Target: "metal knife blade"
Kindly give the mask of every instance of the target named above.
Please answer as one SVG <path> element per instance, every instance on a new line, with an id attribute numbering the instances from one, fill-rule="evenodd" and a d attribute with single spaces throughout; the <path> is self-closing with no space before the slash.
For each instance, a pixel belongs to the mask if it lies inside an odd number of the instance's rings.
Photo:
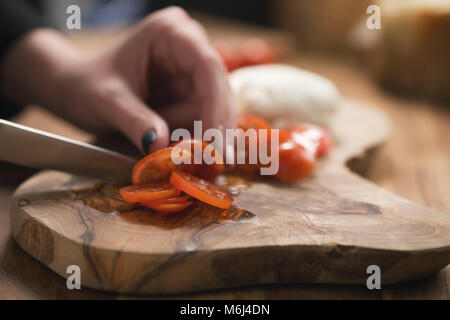
<path id="1" fill-rule="evenodd" d="M 136 164 L 137 160 L 113 151 L 64 137 L 28 127 L 4 120 L 0 119 L 0 160 L 9 162 L 20 165 L 37 168 L 58 170 L 72 173 L 97 177 L 107 181 L 129 182 L 133 166 Z"/>

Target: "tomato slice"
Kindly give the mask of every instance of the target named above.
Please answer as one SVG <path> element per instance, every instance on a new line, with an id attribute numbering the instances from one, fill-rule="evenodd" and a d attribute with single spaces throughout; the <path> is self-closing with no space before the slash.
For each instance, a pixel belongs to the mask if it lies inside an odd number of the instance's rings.
<path id="1" fill-rule="evenodd" d="M 304 123 L 294 125 L 287 129 L 292 133 L 294 139 L 297 143 L 301 144 L 308 148 L 314 149 L 314 151 L 316 158 L 321 157 L 325 155 L 331 150 L 333 143 L 330 133 L 326 130 L 318 126 L 312 124 Z"/>
<path id="2" fill-rule="evenodd" d="M 165 182 L 169 179 L 171 172 L 177 168 L 181 168 L 188 170 L 183 164 L 177 165 L 172 161 L 172 152 L 173 148 L 164 148 L 150 154 L 138 162 L 133 169 L 132 174 L 132 183 L 135 185 L 139 185 L 146 184 L 154 182 Z M 187 153 L 183 154 L 175 155 L 181 159 L 185 156 L 187 157 L 191 156 Z"/>
<path id="3" fill-rule="evenodd" d="M 170 182 L 174 187 L 183 191 L 193 197 L 201 201 L 213 206 L 224 209 L 227 209 L 232 205 L 233 199 L 231 195 L 219 187 L 204 180 L 193 176 L 187 173 L 178 171 L 173 171 L 170 177 Z"/>
<path id="4" fill-rule="evenodd" d="M 190 206 L 193 202 L 191 201 L 184 201 L 186 202 L 174 203 L 168 203 L 152 204 L 148 204 L 144 205 L 146 206 L 157 211 L 167 213 L 173 213 L 181 211 Z"/>
<path id="5" fill-rule="evenodd" d="M 201 178 L 210 180 L 218 176 L 223 172 L 225 167 L 223 157 L 209 142 L 193 139 L 186 139 L 178 142 L 174 144 L 173 148 L 180 148 L 188 151 L 191 155 L 191 165 L 185 165 L 181 170 L 192 174 Z M 206 164 L 203 157 L 204 153 L 212 156 L 213 162 L 212 164 Z M 193 163 L 196 157 L 202 163 Z M 181 155 L 182 151 L 179 152 Z"/>
<path id="6" fill-rule="evenodd" d="M 142 205 L 148 206 L 156 204 L 160 204 L 177 203 L 182 203 L 188 201 L 190 198 L 186 196 L 181 196 L 183 197 L 175 197 L 159 199 L 149 201 L 141 202 Z"/>
<path id="7" fill-rule="evenodd" d="M 140 185 L 133 185 L 121 188 L 119 192 L 125 201 L 129 203 L 133 203 L 151 201 L 162 199 L 170 198 L 179 196 L 181 192 L 168 183 L 152 183 L 154 184 Z"/>

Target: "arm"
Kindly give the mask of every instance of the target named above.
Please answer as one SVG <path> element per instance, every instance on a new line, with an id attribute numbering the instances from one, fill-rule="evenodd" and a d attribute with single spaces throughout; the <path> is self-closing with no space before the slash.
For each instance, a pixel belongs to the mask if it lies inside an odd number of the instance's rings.
<path id="1" fill-rule="evenodd" d="M 88 55 L 78 51 L 60 33 L 47 29 L 37 29 L 20 38 L 6 53 L 0 76 L 2 93 L 10 100 L 22 104 L 33 103 L 45 106 L 57 114 L 90 131 L 119 130 L 146 153 L 169 145 L 169 127 L 191 126 L 194 119 L 203 119 L 204 129 L 221 126 L 232 129 L 235 125 L 231 94 L 225 69 L 218 55 L 209 43 L 203 28 L 180 8 L 169 8 L 152 14 L 130 30 L 111 47 L 97 53 Z M 150 130 L 156 135 L 151 148 L 142 146 L 142 138 Z"/>

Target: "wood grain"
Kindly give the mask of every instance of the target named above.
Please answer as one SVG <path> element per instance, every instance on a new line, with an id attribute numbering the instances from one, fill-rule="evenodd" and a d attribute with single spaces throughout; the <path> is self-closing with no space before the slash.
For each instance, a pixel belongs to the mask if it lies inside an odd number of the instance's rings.
<path id="1" fill-rule="evenodd" d="M 132 208 L 120 199 L 117 186 L 106 185 L 99 181 L 56 172 L 44 172 L 33 177 L 18 189 L 12 200 L 12 230 L 14 239 L 24 250 L 62 276 L 67 276 L 66 269 L 71 264 L 79 265 L 83 273 L 82 284 L 88 287 L 125 293 L 162 294 L 270 283 L 337 283 L 364 284 L 367 278 L 366 267 L 373 264 L 381 266 L 384 284 L 415 280 L 439 271 L 450 262 L 450 217 L 416 205 L 388 193 L 351 173 L 345 166 L 346 161 L 383 142 L 388 135 L 389 127 L 386 120 L 379 112 L 354 102 L 344 102 L 332 128 L 337 143 L 334 151 L 319 167 L 313 176 L 297 184 L 284 184 L 271 181 L 253 181 L 237 196 L 234 208 L 224 211 L 198 204 L 177 215 L 162 215 L 146 210 Z M 229 181 L 241 180 L 223 177 Z M 246 181 L 238 185 L 248 185 Z"/>

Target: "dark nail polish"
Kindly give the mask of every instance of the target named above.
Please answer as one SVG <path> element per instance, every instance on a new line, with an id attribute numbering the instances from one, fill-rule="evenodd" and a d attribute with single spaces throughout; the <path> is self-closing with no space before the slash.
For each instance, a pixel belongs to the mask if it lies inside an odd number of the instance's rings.
<path id="1" fill-rule="evenodd" d="M 150 147 L 153 143 L 156 140 L 157 136 L 156 132 L 153 130 L 149 130 L 143 135 L 142 140 L 142 145 L 143 151 L 147 154 L 149 153 L 149 149 Z"/>

